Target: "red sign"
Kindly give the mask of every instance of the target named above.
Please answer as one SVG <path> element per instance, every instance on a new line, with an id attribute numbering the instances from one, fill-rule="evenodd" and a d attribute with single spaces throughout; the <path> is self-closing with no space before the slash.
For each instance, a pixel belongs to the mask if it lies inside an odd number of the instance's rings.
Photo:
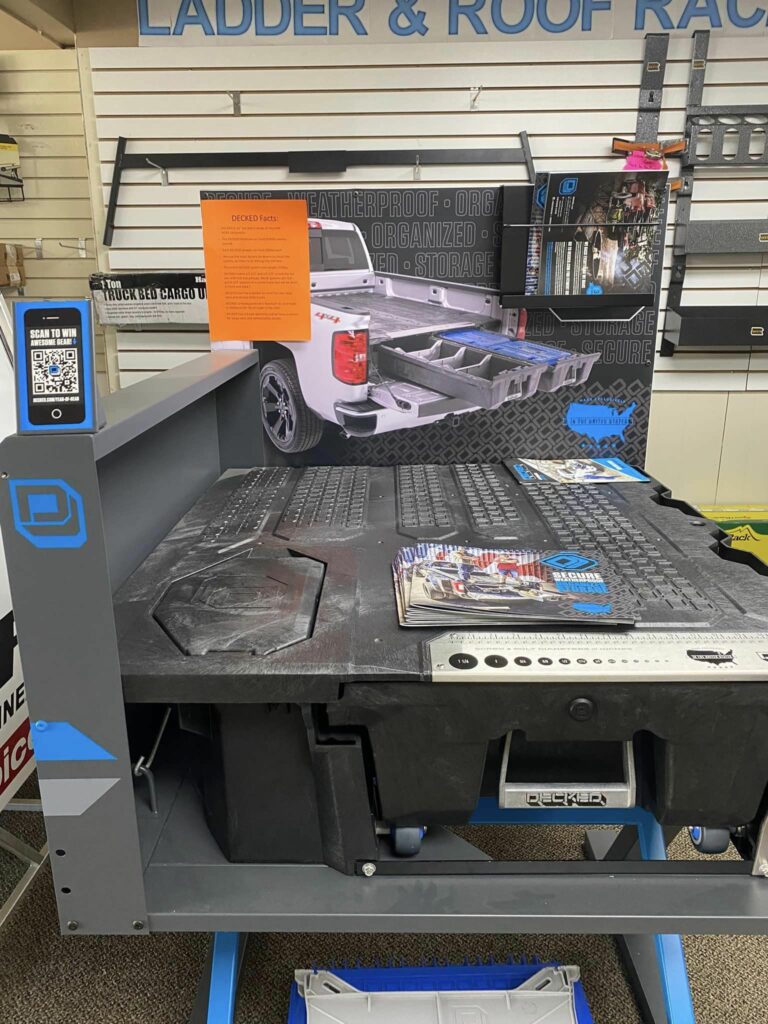
<path id="1" fill-rule="evenodd" d="M 32 759 L 33 751 L 30 739 L 29 719 L 25 718 L 15 731 L 6 739 L 2 743 L 0 750 L 0 805 L 3 793 L 10 787 Z"/>

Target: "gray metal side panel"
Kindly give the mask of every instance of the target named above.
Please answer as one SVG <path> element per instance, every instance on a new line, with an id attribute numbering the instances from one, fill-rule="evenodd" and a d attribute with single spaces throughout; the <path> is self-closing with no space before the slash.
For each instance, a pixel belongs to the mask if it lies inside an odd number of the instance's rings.
<path id="1" fill-rule="evenodd" d="M 114 449 L 128 442 L 243 372 L 258 365 L 258 353 L 254 351 L 225 351 L 205 355 L 114 393 L 104 399 L 104 410 L 107 420 L 107 426 L 94 436 L 95 458 L 100 459 Z"/>
<path id="2" fill-rule="evenodd" d="M 217 413 L 221 470 L 236 468 L 247 468 L 265 464 L 264 438 L 261 420 L 261 406 L 259 366 L 258 361 L 253 366 L 216 390 Z"/>
<path id="3" fill-rule="evenodd" d="M 768 928 L 768 886 L 764 880 L 746 875 L 725 877 L 703 876 L 649 877 L 641 875 L 595 876 L 564 875 L 380 877 L 345 876 L 326 866 L 236 865 L 150 865 L 146 875 L 147 902 L 152 931 L 239 931 L 443 933 L 656 933 L 660 932 L 764 934 Z"/>
<path id="4" fill-rule="evenodd" d="M 216 395 L 208 394 L 104 457 L 97 464 L 112 591 L 116 590 L 162 539 L 220 474 Z"/>
<path id="5" fill-rule="evenodd" d="M 132 932 L 134 922 L 146 921 L 143 881 L 112 603 L 92 439 L 89 435 L 9 437 L 0 447 L 0 514 L 34 739 L 40 732 L 36 722 L 69 723 L 114 756 L 112 760 L 57 760 L 37 764 L 43 790 L 47 780 L 117 779 L 116 783 L 82 814 L 56 814 L 73 807 L 44 806 L 61 926 L 77 921 L 77 931 L 95 934 Z M 38 549 L 16 530 L 11 514 L 9 479 L 64 480 L 82 496 L 87 534 L 85 545 L 75 549 Z"/>

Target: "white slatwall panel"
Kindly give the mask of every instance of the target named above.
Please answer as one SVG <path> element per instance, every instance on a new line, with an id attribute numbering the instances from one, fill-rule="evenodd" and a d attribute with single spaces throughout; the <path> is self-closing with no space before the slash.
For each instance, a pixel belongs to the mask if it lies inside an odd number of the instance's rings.
<path id="1" fill-rule="evenodd" d="M 0 131 L 18 138 L 27 200 L 23 202 L 0 205 L 0 242 L 14 242 L 24 246 L 27 281 L 25 296 L 31 298 L 72 299 L 90 297 L 88 277 L 96 268 L 96 254 L 91 209 L 77 55 L 73 50 L 0 51 Z M 103 388 L 106 384 L 106 371 L 102 336 L 99 332 L 97 366 Z M 79 237 L 86 240 L 87 259 L 81 259 L 76 250 Z M 35 238 L 42 238 L 42 260 L 35 257 Z M 7 297 L 11 299 L 18 294 L 8 288 Z"/>
<path id="2" fill-rule="evenodd" d="M 609 47 L 570 41 L 360 46 L 288 46 L 182 49 L 98 49 L 89 51 L 95 118 L 92 151 L 100 164 L 101 200 L 106 205 L 117 136 L 130 138 L 131 152 L 203 150 L 444 147 L 465 148 L 517 145 L 517 131 L 527 129 L 539 170 L 618 169 L 621 161 L 608 155 L 611 137 L 634 133 L 642 57 L 642 40 L 613 41 Z M 201 188 L 328 184 L 340 187 L 412 185 L 410 168 L 354 169 L 343 175 L 301 176 L 278 169 L 172 171 L 166 189 L 153 169 L 124 174 L 113 245 L 103 265 L 115 270 L 202 269 L 199 193 Z M 679 393 L 701 394 L 702 403 L 685 398 L 693 414 L 714 417 L 711 436 L 725 437 L 729 394 L 768 391 L 768 355 L 724 351 L 680 353 L 672 359 L 657 358 L 654 386 L 658 396 L 652 421 L 664 434 Z M 705 103 L 759 103 L 768 98 L 768 46 L 763 38 L 737 39 L 714 36 L 711 43 Z M 700 256 L 687 278 L 685 301 L 698 304 L 768 304 L 768 262 L 757 257 Z M 703 219 L 768 217 L 768 174 L 755 170 L 745 175 L 725 168 L 698 175 L 693 216 Z M 126 385 L 193 355 L 208 343 L 206 335 L 121 332 L 118 336 L 119 379 Z M 660 132 L 669 138 L 682 134 L 691 45 L 689 38 L 671 40 Z M 524 180 L 524 167 L 512 167 L 508 175 L 493 167 L 421 169 L 421 183 L 455 185 Z M 717 495 L 717 451 L 701 452 L 702 469 L 694 471 L 696 459 L 685 456 L 690 471 L 679 478 L 697 500 L 714 500 Z M 668 231 L 661 306 L 666 302 L 672 233 Z M 233 116 L 229 90 L 241 90 L 243 116 Z M 668 452 L 668 442 L 660 435 L 651 445 L 651 455 Z M 721 500 L 748 500 L 732 489 Z M 482 85 L 473 110 L 472 93 Z"/>

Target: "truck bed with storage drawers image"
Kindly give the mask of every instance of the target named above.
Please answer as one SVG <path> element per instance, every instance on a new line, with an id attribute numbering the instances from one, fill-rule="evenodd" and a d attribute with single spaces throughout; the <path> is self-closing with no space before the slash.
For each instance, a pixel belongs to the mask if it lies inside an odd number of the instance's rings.
<path id="1" fill-rule="evenodd" d="M 426 425 L 450 416 L 497 408 L 502 404 L 586 382 L 599 353 L 583 354 L 524 340 L 517 311 L 502 310 L 498 293 L 488 288 L 375 272 L 362 233 L 354 223 L 328 220 L 309 221 L 312 306 L 312 334 L 310 342 L 279 343 L 272 347 L 261 372 L 262 417 L 267 438 L 279 450 L 288 454 L 310 450 L 319 443 L 326 423 L 337 424 L 348 437 L 362 437 Z"/>

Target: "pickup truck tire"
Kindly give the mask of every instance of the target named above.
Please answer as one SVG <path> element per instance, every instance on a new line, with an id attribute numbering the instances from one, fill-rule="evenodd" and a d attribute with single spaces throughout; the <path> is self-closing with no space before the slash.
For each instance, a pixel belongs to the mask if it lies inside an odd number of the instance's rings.
<path id="1" fill-rule="evenodd" d="M 269 440 L 278 450 L 288 453 L 294 453 L 306 451 L 316 446 L 322 437 L 324 422 L 305 404 L 296 370 L 292 360 L 281 358 L 266 363 L 260 374 L 263 426 Z"/>

